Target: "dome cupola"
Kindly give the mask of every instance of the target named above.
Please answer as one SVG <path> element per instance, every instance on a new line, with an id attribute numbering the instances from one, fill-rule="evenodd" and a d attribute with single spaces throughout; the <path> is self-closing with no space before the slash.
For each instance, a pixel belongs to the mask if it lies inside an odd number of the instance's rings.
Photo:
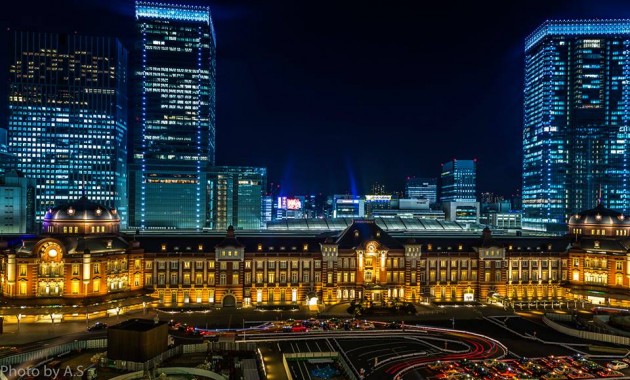
<path id="1" fill-rule="evenodd" d="M 84 196 L 78 200 L 52 208 L 45 215 L 43 222 L 43 232 L 53 234 L 70 234 L 75 235 L 98 234 L 107 234 L 119 232 L 120 219 L 116 209 L 110 209 L 104 206 L 90 201 Z"/>
<path id="2" fill-rule="evenodd" d="M 620 212 L 610 209 L 604 207 L 600 202 L 595 208 L 579 212 L 571 217 L 568 222 L 569 228 L 569 233 L 573 234 L 582 235 L 609 236 L 629 236 L 630 226 L 630 218 L 626 217 Z"/>

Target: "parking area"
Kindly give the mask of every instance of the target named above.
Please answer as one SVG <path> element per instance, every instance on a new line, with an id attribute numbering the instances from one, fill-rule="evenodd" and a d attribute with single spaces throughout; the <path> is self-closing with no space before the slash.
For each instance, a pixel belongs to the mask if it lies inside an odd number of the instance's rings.
<path id="1" fill-rule="evenodd" d="M 627 376 L 627 362 L 612 362 L 598 363 L 578 355 L 572 356 L 551 356 L 542 358 L 518 360 L 513 359 L 499 360 L 471 361 L 466 360 L 434 363 L 418 371 L 418 374 L 407 374 L 403 379 L 414 379 L 419 373 L 423 378 L 456 379 L 473 379 L 508 378 L 553 380 L 568 379 L 588 379 L 621 378 Z"/>

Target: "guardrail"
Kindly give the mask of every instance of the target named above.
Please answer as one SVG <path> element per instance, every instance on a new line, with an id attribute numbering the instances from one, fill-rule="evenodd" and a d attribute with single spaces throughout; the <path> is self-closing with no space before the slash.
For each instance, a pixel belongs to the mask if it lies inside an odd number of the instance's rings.
<path id="1" fill-rule="evenodd" d="M 192 344 L 182 345 L 184 354 L 191 353 L 198 353 L 214 351 L 220 350 L 233 351 L 255 351 L 257 347 L 256 343 L 250 342 L 205 342 L 207 343 Z"/>
<path id="2" fill-rule="evenodd" d="M 42 361 L 70 351 L 74 351 L 84 349 L 90 349 L 107 348 L 107 339 L 92 339 L 90 340 L 77 340 L 59 345 L 44 348 L 22 353 L 18 353 L 0 358 L 0 366 L 5 366 Z"/>
<path id="3" fill-rule="evenodd" d="M 572 322 L 572 316 L 564 314 L 556 314 L 546 313 L 543 317 L 543 322 L 547 325 L 555 330 L 568 335 L 585 339 L 593 340 L 622 345 L 630 346 L 630 338 L 626 337 L 607 334 L 590 332 L 588 331 L 579 330 L 568 327 L 554 321 L 568 322 Z"/>
<path id="4" fill-rule="evenodd" d="M 155 368 L 157 367 L 166 360 L 171 358 L 182 354 L 183 350 L 183 346 L 176 346 L 160 354 L 144 363 L 140 362 L 135 362 L 119 360 L 114 360 L 113 367 L 119 370 L 124 370 L 132 372 L 137 371 L 142 371 Z"/>

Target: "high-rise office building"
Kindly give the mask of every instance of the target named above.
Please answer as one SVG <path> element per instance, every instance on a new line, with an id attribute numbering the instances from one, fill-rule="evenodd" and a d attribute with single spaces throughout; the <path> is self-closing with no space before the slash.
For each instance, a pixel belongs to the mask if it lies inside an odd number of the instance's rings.
<path id="1" fill-rule="evenodd" d="M 373 217 L 378 210 L 388 210 L 392 208 L 393 198 L 392 195 L 384 195 L 368 194 L 364 196 L 365 215 L 369 218 Z M 398 198 L 397 197 L 393 199 L 398 202 Z"/>
<path id="2" fill-rule="evenodd" d="M 262 198 L 262 220 L 263 226 L 265 226 L 267 222 L 271 222 L 273 219 L 273 211 L 274 199 L 269 195 L 264 195 Z"/>
<path id="3" fill-rule="evenodd" d="M 136 1 L 136 18 L 138 37 L 134 63 L 136 82 L 134 98 L 135 123 L 132 138 L 133 164 L 130 173 L 130 225 L 140 228 L 187 228 L 199 229 L 205 226 L 208 201 L 206 197 L 206 168 L 215 163 L 215 37 L 209 8 L 205 6 L 178 5 Z"/>
<path id="4" fill-rule="evenodd" d="M 36 231 L 34 218 L 35 192 L 35 180 L 26 178 L 22 173 L 15 170 L 12 170 L 0 175 L 0 234 L 17 233 L 34 233 L 40 231 Z"/>
<path id="5" fill-rule="evenodd" d="M 9 109 L 8 130 L 9 152 L 16 156 L 18 170 L 27 177 L 36 180 L 35 206 L 36 220 L 40 222 L 48 209 L 58 203 L 80 198 L 83 194 L 105 206 L 118 209 L 123 226 L 127 217 L 127 53 L 119 41 L 114 38 L 30 32 L 14 32 L 11 41 L 9 76 Z"/>
<path id="6" fill-rule="evenodd" d="M 224 230 L 231 225 L 237 229 L 257 230 L 265 227 L 264 216 L 263 200 L 267 185 L 267 168 L 257 167 L 223 166 L 212 167 L 208 174 L 207 187 L 210 193 L 207 197 L 212 200 L 207 216 L 208 222 L 211 229 Z"/>
<path id="7" fill-rule="evenodd" d="M 358 196 L 348 195 L 337 195 L 337 194 L 333 196 L 332 211 L 332 218 L 363 218 L 365 215 L 365 201 L 362 197 Z"/>
<path id="8" fill-rule="evenodd" d="M 575 21 L 546 21 L 525 40 L 525 78 L 523 146 L 523 228 L 544 231 L 564 231 L 564 225 L 570 216 L 581 210 L 593 208 L 600 195 L 605 206 L 627 213 L 630 209 L 628 202 L 630 138 L 628 127 L 630 115 L 630 57 L 627 53 L 630 43 L 630 20 L 579 20 Z"/>
<path id="9" fill-rule="evenodd" d="M 437 178 L 419 178 L 411 177 L 406 179 L 405 188 L 405 197 L 411 199 L 425 198 L 429 200 L 430 204 L 435 204 L 437 201 Z"/>
<path id="10" fill-rule="evenodd" d="M 297 219 L 308 218 L 305 212 L 305 203 L 306 196 L 294 196 L 292 197 L 282 196 L 276 198 L 276 213 L 275 218 L 276 220 L 287 219 Z"/>
<path id="11" fill-rule="evenodd" d="M 8 148 L 8 135 L 6 129 L 0 128 L 0 174 L 16 168 L 17 161 L 14 154 L 9 153 Z"/>
<path id="12" fill-rule="evenodd" d="M 441 182 L 441 196 L 440 198 L 442 202 L 448 201 L 453 202 L 476 202 L 476 160 L 453 160 L 447 162 L 442 165 Z"/>

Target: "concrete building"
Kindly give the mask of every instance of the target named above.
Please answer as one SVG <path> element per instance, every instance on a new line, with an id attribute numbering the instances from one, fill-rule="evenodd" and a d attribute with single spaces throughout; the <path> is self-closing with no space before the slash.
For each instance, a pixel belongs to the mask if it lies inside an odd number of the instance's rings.
<path id="1" fill-rule="evenodd" d="M 257 167 L 225 166 L 217 166 L 211 168 L 208 172 L 207 188 L 209 192 L 207 196 L 210 202 L 207 218 L 210 228 L 214 230 L 225 230 L 229 225 L 237 229 L 258 230 L 264 227 L 263 216 L 263 195 L 266 191 L 267 183 L 267 168 Z"/>
<path id="2" fill-rule="evenodd" d="M 424 198 L 428 199 L 430 204 L 434 204 L 437 203 L 437 178 L 421 178 L 411 177 L 406 179 L 405 188 L 405 198 Z"/>
<path id="3" fill-rule="evenodd" d="M 0 174 L 0 234 L 31 233 L 36 232 L 35 227 L 35 180 L 25 178 L 23 174 L 14 170 Z"/>
<path id="4" fill-rule="evenodd" d="M 460 201 L 447 201 L 442 203 L 442 210 L 444 211 L 446 220 L 450 221 L 454 221 L 462 223 L 479 223 L 480 213 L 480 206 L 479 202 L 472 201 L 468 202 Z"/>

